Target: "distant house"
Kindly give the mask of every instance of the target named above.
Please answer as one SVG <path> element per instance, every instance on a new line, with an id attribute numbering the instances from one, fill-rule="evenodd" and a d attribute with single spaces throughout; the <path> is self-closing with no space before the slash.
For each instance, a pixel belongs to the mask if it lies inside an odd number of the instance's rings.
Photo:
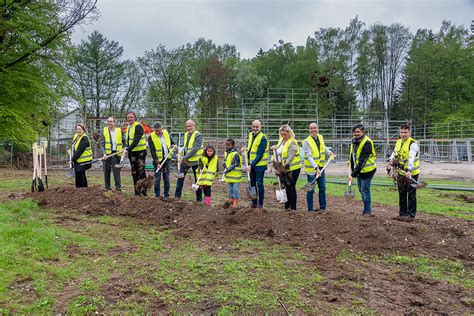
<path id="1" fill-rule="evenodd" d="M 74 133 L 75 124 L 83 121 L 82 120 L 79 109 L 76 109 L 68 113 L 64 114 L 54 121 L 50 129 L 50 139 L 49 141 L 51 153 L 53 155 L 63 156 L 62 155 L 66 156 L 67 154 L 68 145 L 72 140 Z"/>

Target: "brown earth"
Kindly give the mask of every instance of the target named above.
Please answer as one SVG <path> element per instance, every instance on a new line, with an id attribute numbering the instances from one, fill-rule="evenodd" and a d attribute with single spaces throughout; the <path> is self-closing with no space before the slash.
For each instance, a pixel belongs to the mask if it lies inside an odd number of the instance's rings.
<path id="1" fill-rule="evenodd" d="M 471 300 L 473 294 L 471 289 L 423 277 L 411 270 L 394 270 L 375 261 L 349 259 L 343 262 L 337 259 L 341 252 L 373 256 L 397 253 L 415 256 L 428 256 L 432 258 L 445 258 L 462 261 L 470 274 L 473 268 L 473 249 L 474 243 L 473 222 L 450 217 L 437 216 L 421 213 L 415 221 L 401 221 L 395 218 L 398 212 L 397 208 L 378 205 L 374 206 L 375 217 L 360 217 L 361 202 L 345 198 L 328 197 L 330 211 L 326 214 L 311 213 L 304 211 L 288 213 L 275 201 L 271 187 L 267 191 L 266 208 L 254 209 L 244 206 L 234 209 L 225 209 L 219 206 L 208 207 L 202 204 L 174 198 L 164 200 L 151 197 L 130 196 L 120 193 L 107 192 L 100 186 L 77 189 L 71 186 L 54 187 L 42 193 L 29 193 L 22 196 L 35 198 L 42 207 L 57 209 L 65 216 L 69 213 L 74 214 L 127 216 L 135 218 L 145 225 L 154 225 L 171 229 L 180 236 L 192 238 L 211 248 L 220 247 L 225 248 L 238 238 L 252 238 L 264 240 L 270 244 L 287 244 L 308 255 L 308 265 L 315 265 L 324 276 L 320 291 L 321 296 L 313 299 L 318 300 L 318 306 L 343 306 L 355 296 L 363 298 L 367 301 L 367 306 L 381 312 L 390 313 L 459 313 L 474 312 Z M 127 291 L 133 286 L 117 278 L 107 289 L 107 300 L 114 302 L 123 296 L 138 295 Z M 340 280 L 363 283 L 364 287 L 359 289 L 341 285 Z M 219 182 L 213 188 L 213 196 L 217 191 L 224 195 L 225 185 Z M 304 204 L 304 193 L 299 191 L 299 203 Z M 166 303 L 159 301 L 157 307 Z M 246 190 L 244 183 L 240 189 Z"/>

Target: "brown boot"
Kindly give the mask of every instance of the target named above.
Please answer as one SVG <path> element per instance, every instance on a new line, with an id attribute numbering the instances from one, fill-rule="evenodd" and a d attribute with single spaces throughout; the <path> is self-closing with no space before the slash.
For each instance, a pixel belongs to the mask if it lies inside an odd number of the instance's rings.
<path id="1" fill-rule="evenodd" d="M 229 199 L 229 201 L 226 201 L 223 206 L 224 209 L 226 209 L 232 206 L 233 204 L 233 200 L 235 199 Z"/>
<path id="2" fill-rule="evenodd" d="M 238 199 L 233 199 L 232 208 L 238 208 Z"/>

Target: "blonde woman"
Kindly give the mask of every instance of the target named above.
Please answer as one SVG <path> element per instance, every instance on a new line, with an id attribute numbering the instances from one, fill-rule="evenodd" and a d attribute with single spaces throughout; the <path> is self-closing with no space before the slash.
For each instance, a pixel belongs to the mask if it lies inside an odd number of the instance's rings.
<path id="1" fill-rule="evenodd" d="M 285 204 L 285 210 L 290 211 L 296 211 L 297 198 L 296 185 L 301 169 L 300 152 L 300 148 L 295 138 L 294 131 L 286 124 L 280 127 L 279 132 L 280 139 L 277 145 L 272 147 L 276 153 L 277 160 L 282 163 L 286 171 L 286 176 L 281 177 L 284 184 L 288 200 Z"/>

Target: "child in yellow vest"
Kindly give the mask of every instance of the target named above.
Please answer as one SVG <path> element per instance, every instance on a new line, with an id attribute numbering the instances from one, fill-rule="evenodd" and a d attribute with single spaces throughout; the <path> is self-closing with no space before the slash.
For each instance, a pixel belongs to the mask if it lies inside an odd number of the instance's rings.
<path id="1" fill-rule="evenodd" d="M 227 184 L 228 182 L 229 201 L 223 206 L 226 208 L 230 206 L 234 208 L 238 208 L 239 192 L 239 185 L 241 180 L 242 170 L 242 159 L 235 147 L 235 141 L 232 139 L 227 139 L 226 144 L 226 151 L 224 155 L 224 179 Z"/>
<path id="2" fill-rule="evenodd" d="M 203 190 L 205 197 L 205 201 L 206 205 L 211 205 L 211 191 L 212 183 L 218 170 L 218 158 L 215 151 L 214 146 L 208 145 L 205 149 L 202 156 L 200 157 L 199 164 L 200 173 L 203 172 L 198 182 L 199 187 Z"/>

